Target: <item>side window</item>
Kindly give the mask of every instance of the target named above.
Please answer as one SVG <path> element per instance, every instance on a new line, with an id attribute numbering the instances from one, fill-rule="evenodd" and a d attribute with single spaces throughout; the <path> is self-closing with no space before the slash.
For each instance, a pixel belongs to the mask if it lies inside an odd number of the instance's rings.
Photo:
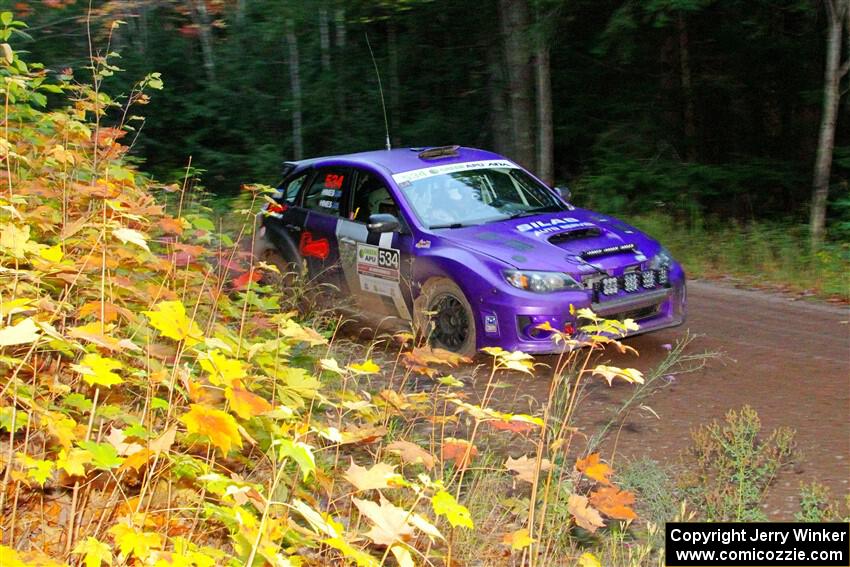
<path id="1" fill-rule="evenodd" d="M 318 170 L 306 191 L 304 196 L 303 207 L 312 210 L 332 215 L 341 215 L 342 196 L 344 189 L 348 181 L 349 170 L 345 168 L 323 168 Z"/>
<path id="2" fill-rule="evenodd" d="M 297 197 L 302 186 L 309 176 L 310 171 L 308 171 L 291 180 L 286 184 L 284 192 L 284 199 L 286 203 L 295 204 Z"/>
<path id="3" fill-rule="evenodd" d="M 350 219 L 359 222 L 368 223 L 370 215 L 382 213 L 399 216 L 399 210 L 393 198 L 386 187 L 382 179 L 367 171 L 358 170 L 356 183 L 354 189 Z"/>

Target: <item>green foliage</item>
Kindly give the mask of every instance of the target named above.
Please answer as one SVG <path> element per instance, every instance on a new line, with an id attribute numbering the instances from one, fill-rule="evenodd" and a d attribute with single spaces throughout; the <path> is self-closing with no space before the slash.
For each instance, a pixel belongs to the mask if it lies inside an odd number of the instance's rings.
<path id="1" fill-rule="evenodd" d="M 668 521 L 672 521 L 678 511 L 683 496 L 676 487 L 676 473 L 670 468 L 650 458 L 642 458 L 627 462 L 620 470 L 618 474 L 618 481 L 623 488 L 634 492 L 638 495 L 639 503 L 638 508 L 641 512 L 642 517 L 651 522 L 661 525 Z"/>
<path id="2" fill-rule="evenodd" d="M 836 297 L 850 301 L 850 290 L 847 286 L 846 275 L 850 269 L 850 247 L 845 243 L 830 243 L 816 253 L 811 253 L 807 245 L 808 231 L 806 226 L 777 222 L 760 222 L 736 223 L 697 215 L 690 221 L 679 220 L 665 212 L 647 214 L 627 215 L 626 220 L 661 241 L 684 266 L 690 278 L 735 278 L 759 286 L 772 286 L 788 291 L 813 293 L 821 297 Z"/>
<path id="3" fill-rule="evenodd" d="M 702 427 L 692 433 L 693 444 L 689 452 L 692 462 L 688 463 L 688 470 L 682 481 L 683 487 L 708 521 L 757 521 L 767 519 L 761 507 L 765 492 L 780 469 L 788 464 L 793 451 L 794 432 L 787 428 L 778 428 L 766 436 L 761 436 L 761 422 L 756 412 L 747 405 L 739 411 L 729 410 L 723 423 L 714 422 Z"/>

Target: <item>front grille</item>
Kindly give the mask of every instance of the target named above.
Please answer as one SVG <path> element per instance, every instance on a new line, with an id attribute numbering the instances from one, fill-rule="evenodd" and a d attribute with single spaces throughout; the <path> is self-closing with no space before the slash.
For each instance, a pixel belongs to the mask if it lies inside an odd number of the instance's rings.
<path id="1" fill-rule="evenodd" d="M 626 319 L 631 319 L 635 321 L 638 321 L 652 317 L 658 314 L 661 303 L 654 305 L 616 313 L 606 316 L 607 319 L 612 319 L 622 321 Z"/>

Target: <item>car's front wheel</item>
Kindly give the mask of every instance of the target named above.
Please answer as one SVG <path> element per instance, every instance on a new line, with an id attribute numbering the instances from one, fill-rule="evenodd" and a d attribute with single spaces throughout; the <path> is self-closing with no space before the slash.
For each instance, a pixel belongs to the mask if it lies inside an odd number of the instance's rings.
<path id="1" fill-rule="evenodd" d="M 417 333 L 428 340 L 429 344 L 466 356 L 473 356 L 476 352 L 476 328 L 473 310 L 461 289 L 452 280 L 445 278 L 434 278 L 425 283 L 415 303 Z"/>

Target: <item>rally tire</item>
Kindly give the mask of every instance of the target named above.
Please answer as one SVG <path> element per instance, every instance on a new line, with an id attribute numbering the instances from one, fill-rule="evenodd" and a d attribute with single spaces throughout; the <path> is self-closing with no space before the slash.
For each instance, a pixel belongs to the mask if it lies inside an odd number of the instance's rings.
<path id="1" fill-rule="evenodd" d="M 263 279 L 269 283 L 284 288 L 292 286 L 295 282 L 297 278 L 304 275 L 304 268 L 300 258 L 284 253 L 272 242 L 262 237 L 257 243 L 254 249 L 254 255 L 257 260 L 273 265 L 279 270 L 280 274 L 275 274 L 264 271 L 264 275 Z"/>
<path id="2" fill-rule="evenodd" d="M 425 283 L 414 303 L 414 323 L 416 331 L 420 338 L 426 338 L 431 346 L 445 349 L 462 355 L 471 357 L 476 354 L 476 326 L 474 312 L 463 291 L 449 278 L 432 278 Z"/>

